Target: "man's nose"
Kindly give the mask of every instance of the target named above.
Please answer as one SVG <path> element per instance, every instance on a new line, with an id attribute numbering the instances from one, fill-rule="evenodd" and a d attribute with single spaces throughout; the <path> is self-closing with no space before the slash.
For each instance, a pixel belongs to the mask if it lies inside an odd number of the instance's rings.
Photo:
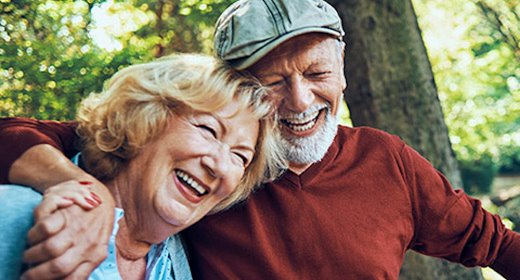
<path id="1" fill-rule="evenodd" d="M 289 96 L 286 98 L 285 103 L 286 108 L 292 111 L 297 112 L 303 112 L 307 110 L 314 102 L 315 97 L 310 87 L 309 83 L 305 81 L 302 77 L 293 77 L 289 80 L 288 91 Z"/>

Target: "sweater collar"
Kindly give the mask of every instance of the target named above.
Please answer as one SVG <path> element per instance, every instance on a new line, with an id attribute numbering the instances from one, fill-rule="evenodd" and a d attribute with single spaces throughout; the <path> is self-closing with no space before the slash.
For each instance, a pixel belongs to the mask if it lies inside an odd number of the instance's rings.
<path id="1" fill-rule="evenodd" d="M 311 180 L 315 177 L 325 168 L 335 159 L 339 151 L 338 135 L 336 134 L 334 140 L 324 156 L 320 161 L 314 163 L 310 166 L 304 172 L 299 175 L 289 170 L 288 170 L 276 181 L 283 182 L 288 182 L 298 188 L 303 188 Z"/>

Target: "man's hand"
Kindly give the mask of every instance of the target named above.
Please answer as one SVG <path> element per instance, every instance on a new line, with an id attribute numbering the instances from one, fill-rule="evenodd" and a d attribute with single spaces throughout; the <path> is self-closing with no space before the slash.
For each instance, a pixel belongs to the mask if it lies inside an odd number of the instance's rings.
<path id="1" fill-rule="evenodd" d="M 32 267 L 22 275 L 22 279 L 53 279 L 57 278 L 78 279 L 84 279 L 106 258 L 108 242 L 113 227 L 114 213 L 114 206 L 112 197 L 100 182 L 95 181 L 97 186 L 92 187 L 101 198 L 102 202 L 97 208 L 86 210 L 77 205 L 73 205 L 66 208 L 58 209 L 55 202 L 50 200 L 46 203 L 45 199 L 35 210 L 35 225 L 28 233 L 28 241 L 31 246 L 24 254 L 24 261 Z"/>

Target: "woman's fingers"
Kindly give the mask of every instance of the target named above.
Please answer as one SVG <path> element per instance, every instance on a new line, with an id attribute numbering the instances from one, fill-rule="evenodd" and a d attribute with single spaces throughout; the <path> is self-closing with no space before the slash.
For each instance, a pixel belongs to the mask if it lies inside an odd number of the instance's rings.
<path id="1" fill-rule="evenodd" d="M 38 221 L 50 215 L 58 209 L 68 207 L 73 204 L 76 204 L 86 210 L 92 209 L 98 206 L 102 203 L 100 198 L 92 190 L 92 182 L 86 181 L 80 181 L 70 180 L 51 187 L 46 190 L 41 204 L 35 208 L 34 213 L 35 220 Z"/>

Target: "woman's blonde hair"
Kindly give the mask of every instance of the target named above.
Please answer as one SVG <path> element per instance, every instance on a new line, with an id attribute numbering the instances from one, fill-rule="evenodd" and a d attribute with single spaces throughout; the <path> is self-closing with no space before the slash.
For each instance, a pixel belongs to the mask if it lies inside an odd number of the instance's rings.
<path id="1" fill-rule="evenodd" d="M 187 54 L 177 54 L 146 63 L 130 66 L 119 71 L 113 76 L 105 90 L 98 94 L 92 94 L 81 103 L 78 113 L 78 133 L 82 141 L 82 154 L 84 167 L 99 179 L 106 182 L 116 177 L 143 147 L 155 140 L 164 133 L 173 114 L 181 114 L 187 109 L 203 112 L 213 112 L 233 102 L 238 102 L 240 110 L 249 108 L 260 123 L 260 129 L 253 160 L 246 170 L 236 191 L 214 208 L 213 212 L 220 211 L 245 198 L 261 183 L 275 178 L 286 166 L 279 144 L 273 105 L 269 102 L 264 89 L 255 79 L 239 73 L 215 58 L 203 55 Z"/>

